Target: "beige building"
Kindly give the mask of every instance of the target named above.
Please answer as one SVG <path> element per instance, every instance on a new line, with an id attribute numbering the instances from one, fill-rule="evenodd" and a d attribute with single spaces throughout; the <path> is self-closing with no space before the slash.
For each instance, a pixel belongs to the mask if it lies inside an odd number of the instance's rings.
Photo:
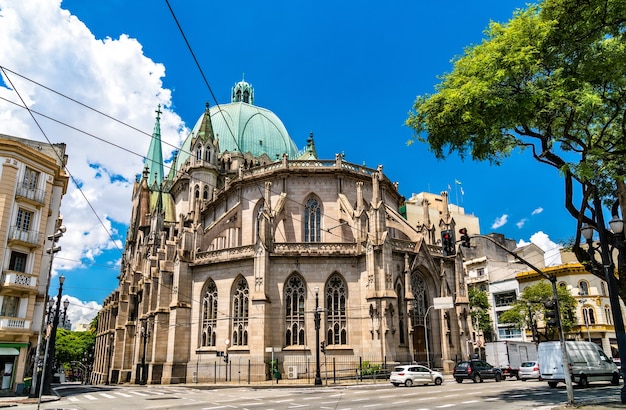
<path id="1" fill-rule="evenodd" d="M 514 253 L 541 270 L 545 267 L 544 252 L 533 243 L 518 248 L 515 240 L 506 238 L 502 234 L 492 233 L 487 236 L 493 241 L 481 237 L 472 239 L 472 248 L 461 248 L 464 259 L 463 264 L 465 269 L 467 285 L 487 294 L 490 306 L 489 315 L 492 321 L 493 327 L 492 331 L 486 334 L 474 334 L 473 341 L 483 346 L 485 342 L 506 340 L 525 341 L 531 340 L 522 330 L 500 320 L 500 316 L 506 311 L 512 308 L 513 303 L 519 299 L 521 291 L 517 277 L 518 273 L 527 271 L 529 267 L 520 261 L 509 252 Z M 497 246 L 492 241 L 507 249 L 508 252 Z"/>
<path id="2" fill-rule="evenodd" d="M 275 376 L 310 382 L 316 370 L 317 351 L 322 349 L 323 375 L 355 377 L 365 365 L 390 366 L 395 363 L 417 361 L 449 370 L 454 360 L 468 355 L 465 339 L 469 329 L 462 263 L 455 257 L 443 257 L 441 246 L 431 243 L 399 213 L 403 200 L 396 185 L 384 175 L 382 166 L 372 169 L 346 162 L 340 154 L 329 160 L 318 160 L 312 134 L 305 149 L 299 152 L 279 118 L 271 111 L 254 105 L 253 87 L 243 81 L 234 85 L 231 103 L 205 109 L 177 155 L 168 173 L 164 174 L 158 115 L 142 176 L 136 181 L 132 202 L 132 216 L 127 236 L 118 287 L 104 302 L 100 312 L 92 382 L 97 383 L 166 383 L 265 380 Z M 443 212 L 434 223 L 455 229 L 444 193 Z M 451 297 L 453 307 L 433 308 L 436 298 Z"/>
<path id="3" fill-rule="evenodd" d="M 32 374 L 34 364 L 33 360 L 39 337 L 49 288 L 50 256 L 44 251 L 46 235 L 54 232 L 57 227 L 61 200 L 67 189 L 69 179 L 65 169 L 66 161 L 65 144 L 48 144 L 4 135 L 0 135 L 0 244 L 2 262 L 2 270 L 0 282 L 0 374 L 2 390 L 17 390 L 26 375 Z"/>
<path id="4" fill-rule="evenodd" d="M 578 301 L 576 313 L 577 324 L 569 333 L 565 335 L 567 340 L 588 340 L 600 345 L 605 352 L 615 358 L 619 357 L 612 313 L 607 286 L 606 282 L 588 272 L 575 258 L 572 252 L 561 251 L 562 265 L 548 267 L 542 270 L 549 275 L 557 275 L 557 286 L 567 288 L 573 297 Z M 544 279 L 535 272 L 527 271 L 517 275 L 521 291 L 528 286 Z M 620 299 L 620 305 L 623 316 L 626 312 Z"/>

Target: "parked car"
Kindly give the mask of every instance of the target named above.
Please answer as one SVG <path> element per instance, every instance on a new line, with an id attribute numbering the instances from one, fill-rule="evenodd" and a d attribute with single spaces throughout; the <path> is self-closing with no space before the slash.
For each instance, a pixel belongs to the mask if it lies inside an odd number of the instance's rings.
<path id="1" fill-rule="evenodd" d="M 523 381 L 530 379 L 537 379 L 541 380 L 539 365 L 537 361 L 528 361 L 522 363 L 518 370 L 519 378 Z"/>
<path id="2" fill-rule="evenodd" d="M 466 379 L 472 380 L 474 382 L 483 382 L 484 379 L 493 379 L 497 382 L 500 382 L 503 378 L 501 369 L 493 366 L 485 361 L 477 359 L 473 359 L 473 360 L 458 362 L 454 369 L 453 376 L 458 383 L 462 383 Z"/>
<path id="3" fill-rule="evenodd" d="M 436 385 L 441 385 L 444 379 L 443 375 L 440 373 L 423 366 L 417 365 L 401 365 L 394 368 L 390 375 L 390 382 L 395 386 L 402 384 L 408 387 L 412 386 L 414 384 L 426 384 L 433 383 Z"/>

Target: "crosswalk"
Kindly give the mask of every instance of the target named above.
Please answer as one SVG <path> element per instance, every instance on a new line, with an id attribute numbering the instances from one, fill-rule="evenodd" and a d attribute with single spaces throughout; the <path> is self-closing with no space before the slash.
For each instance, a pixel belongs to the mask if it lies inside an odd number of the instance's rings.
<path id="1" fill-rule="evenodd" d="M 168 395 L 174 396 L 179 396 L 184 393 L 187 395 L 195 389 L 174 389 L 160 390 L 151 388 L 140 391 L 127 389 L 121 390 L 109 390 L 101 392 L 91 392 L 65 396 L 64 398 L 73 403 L 94 401 L 99 400 L 108 400 L 122 398 L 144 397 L 145 398 L 158 396 L 161 397 Z"/>

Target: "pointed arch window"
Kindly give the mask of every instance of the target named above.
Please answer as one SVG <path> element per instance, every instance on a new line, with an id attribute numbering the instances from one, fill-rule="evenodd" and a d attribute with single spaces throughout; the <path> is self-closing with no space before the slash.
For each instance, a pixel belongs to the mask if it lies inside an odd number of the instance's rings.
<path id="1" fill-rule="evenodd" d="M 232 341 L 231 340 L 232 346 L 244 346 L 248 344 L 248 328 L 249 290 L 247 281 L 242 277 L 240 277 L 236 284 L 233 296 L 233 305 L 232 318 L 233 322 Z"/>
<path id="2" fill-rule="evenodd" d="M 410 313 L 411 313 L 412 322 L 417 325 L 425 326 L 424 319 L 425 314 L 427 309 L 427 295 L 426 286 L 422 276 L 414 272 L 411 277 L 411 287 L 413 294 L 415 298 L 415 302 L 413 308 Z"/>
<path id="3" fill-rule="evenodd" d="M 305 206 L 304 225 L 304 242 L 320 242 L 321 238 L 321 207 L 319 202 L 316 198 L 312 198 L 307 201 Z"/>
<path id="4" fill-rule="evenodd" d="M 305 308 L 305 287 L 304 283 L 299 275 L 293 274 L 287 281 L 284 292 L 285 318 L 285 346 L 298 345 L 305 345 L 305 322 L 304 318 Z"/>
<path id="5" fill-rule="evenodd" d="M 202 159 L 202 151 L 203 151 L 201 146 L 199 146 L 196 150 L 196 160 L 201 161 Z"/>
<path id="6" fill-rule="evenodd" d="M 205 187 L 203 191 L 203 198 L 204 200 L 208 200 L 208 187 Z"/>
<path id="7" fill-rule="evenodd" d="M 202 331 L 201 346 L 216 346 L 216 335 L 217 315 L 218 297 L 217 288 L 213 280 L 210 278 L 203 296 L 202 307 Z"/>
<path id="8" fill-rule="evenodd" d="M 327 282 L 325 294 L 326 296 L 326 330 L 327 336 L 326 341 L 328 345 L 347 345 L 347 316 L 346 312 L 347 294 L 347 289 L 344 279 L 338 274 L 334 274 Z"/>
<path id="9" fill-rule="evenodd" d="M 402 284 L 399 281 L 396 286 L 396 292 L 398 300 L 398 314 L 399 342 L 402 346 L 406 343 L 405 336 L 405 325 L 406 321 L 405 316 L 405 304 L 404 293 Z"/>

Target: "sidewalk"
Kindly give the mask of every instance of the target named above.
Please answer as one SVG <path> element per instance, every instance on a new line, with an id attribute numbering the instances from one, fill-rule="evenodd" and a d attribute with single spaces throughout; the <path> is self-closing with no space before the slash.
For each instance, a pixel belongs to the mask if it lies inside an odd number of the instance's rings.
<path id="1" fill-rule="evenodd" d="M 28 396 L 0 396 L 0 408 L 14 407 L 20 404 L 38 404 L 38 397 L 31 398 Z M 46 395 L 41 397 L 41 403 L 53 402 L 59 400 L 59 397 L 56 395 Z"/>

